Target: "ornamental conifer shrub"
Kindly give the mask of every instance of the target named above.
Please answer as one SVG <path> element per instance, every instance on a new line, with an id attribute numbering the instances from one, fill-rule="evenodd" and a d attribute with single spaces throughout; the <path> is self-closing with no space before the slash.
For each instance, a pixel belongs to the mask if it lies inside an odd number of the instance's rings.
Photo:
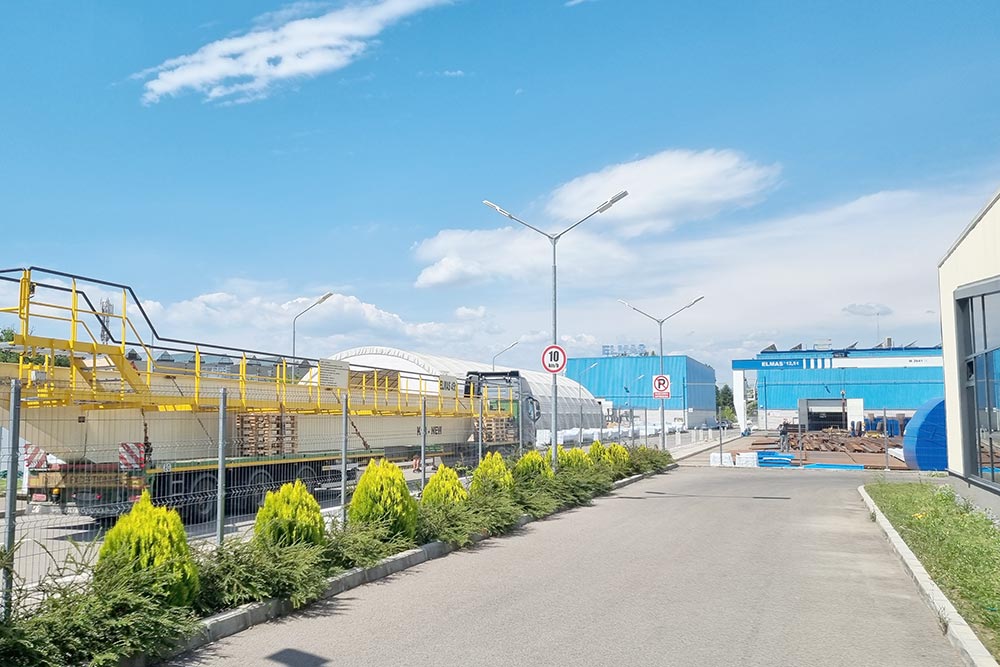
<path id="1" fill-rule="evenodd" d="M 324 542 L 325 524 L 318 503 L 301 480 L 297 480 L 293 483 L 284 483 L 277 492 L 268 491 L 263 504 L 256 516 L 254 531 L 256 537 L 274 545 L 285 546 L 293 544 L 304 543 L 320 545 Z"/>
<path id="2" fill-rule="evenodd" d="M 513 486 L 513 476 L 502 456 L 497 452 L 491 452 L 486 455 L 473 473 L 470 485 L 470 496 L 480 496 L 492 494 L 500 494 L 509 492 Z"/>
<path id="3" fill-rule="evenodd" d="M 187 537 L 180 515 L 174 510 L 153 505 L 148 491 L 143 491 L 139 501 L 107 533 L 99 553 L 94 585 L 100 585 L 103 572 L 128 570 L 134 572 L 153 569 L 162 569 L 165 574 L 165 596 L 168 603 L 175 606 L 190 606 L 199 591 L 198 571 L 187 544 Z"/>
<path id="4" fill-rule="evenodd" d="M 631 458 L 628 450 L 624 447 L 618 444 L 613 444 L 605 450 L 604 459 L 608 463 L 616 477 L 624 477 L 629 471 L 631 464 Z"/>
<path id="5" fill-rule="evenodd" d="M 415 537 L 417 519 L 417 503 L 411 495 L 402 471 L 393 463 L 385 459 L 370 462 L 357 484 L 348 509 L 348 518 L 349 522 L 374 523 L 385 523 L 392 535 L 399 535 L 411 540 Z"/>
<path id="6" fill-rule="evenodd" d="M 593 463 L 597 464 L 605 462 L 608 450 L 600 441 L 595 441 L 591 446 L 587 454 Z"/>
<path id="7" fill-rule="evenodd" d="M 532 450 L 525 453 L 515 464 L 512 473 L 514 481 L 518 485 L 527 485 L 540 481 L 553 478 L 554 474 L 548 461 L 549 460 L 536 450 Z"/>
<path id="8" fill-rule="evenodd" d="M 564 449 L 561 446 L 558 450 L 558 464 L 560 469 L 586 469 L 592 467 L 593 463 L 590 457 L 582 450 L 578 448 Z"/>
<path id="9" fill-rule="evenodd" d="M 455 470 L 446 466 L 441 465 L 428 481 L 421 496 L 421 503 L 425 505 L 439 505 L 459 503 L 465 502 L 468 498 L 469 494 L 462 484 Z"/>

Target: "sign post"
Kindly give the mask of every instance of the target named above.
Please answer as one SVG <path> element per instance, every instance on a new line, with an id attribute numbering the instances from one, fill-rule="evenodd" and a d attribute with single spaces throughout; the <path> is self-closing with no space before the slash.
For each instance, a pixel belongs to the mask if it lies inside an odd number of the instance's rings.
<path id="1" fill-rule="evenodd" d="M 551 456 L 553 468 L 557 466 L 558 436 L 556 416 L 558 411 L 557 400 L 558 400 L 556 375 L 564 370 L 567 362 L 567 357 L 565 349 L 555 343 L 546 347 L 542 354 L 542 366 L 544 370 L 552 374 L 553 384 L 553 409 L 550 427 Z"/>

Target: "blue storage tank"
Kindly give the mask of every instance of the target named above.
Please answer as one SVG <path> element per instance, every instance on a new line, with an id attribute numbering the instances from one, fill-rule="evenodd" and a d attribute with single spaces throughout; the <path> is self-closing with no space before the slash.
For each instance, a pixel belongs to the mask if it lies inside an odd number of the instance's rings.
<path id="1" fill-rule="evenodd" d="M 929 401 L 921 406 L 907 425 L 903 439 L 904 459 L 909 468 L 920 470 L 947 470 L 947 448 L 944 398 L 938 398 Z"/>

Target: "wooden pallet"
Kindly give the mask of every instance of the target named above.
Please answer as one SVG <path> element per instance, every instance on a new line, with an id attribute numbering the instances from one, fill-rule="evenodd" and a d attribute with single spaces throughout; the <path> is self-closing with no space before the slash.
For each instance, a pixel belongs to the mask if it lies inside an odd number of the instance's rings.
<path id="1" fill-rule="evenodd" d="M 238 456 L 272 456 L 297 452 L 297 415 L 267 414 L 241 414 L 237 416 L 236 433 L 236 448 Z"/>

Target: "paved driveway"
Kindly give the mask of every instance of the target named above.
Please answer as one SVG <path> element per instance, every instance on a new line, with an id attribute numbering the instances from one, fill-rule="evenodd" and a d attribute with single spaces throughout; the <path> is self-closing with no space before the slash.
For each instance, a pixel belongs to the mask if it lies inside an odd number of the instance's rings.
<path id="1" fill-rule="evenodd" d="M 867 476 L 853 471 L 816 471 L 686 468 L 632 485 L 588 507 L 528 525 L 521 533 L 427 563 L 379 583 L 355 589 L 292 618 L 254 628 L 177 661 L 175 665 L 271 666 L 318 667 L 326 665 L 546 665 L 809 666 L 813 665 L 948 666 L 962 664 L 861 503 L 855 489 Z"/>

